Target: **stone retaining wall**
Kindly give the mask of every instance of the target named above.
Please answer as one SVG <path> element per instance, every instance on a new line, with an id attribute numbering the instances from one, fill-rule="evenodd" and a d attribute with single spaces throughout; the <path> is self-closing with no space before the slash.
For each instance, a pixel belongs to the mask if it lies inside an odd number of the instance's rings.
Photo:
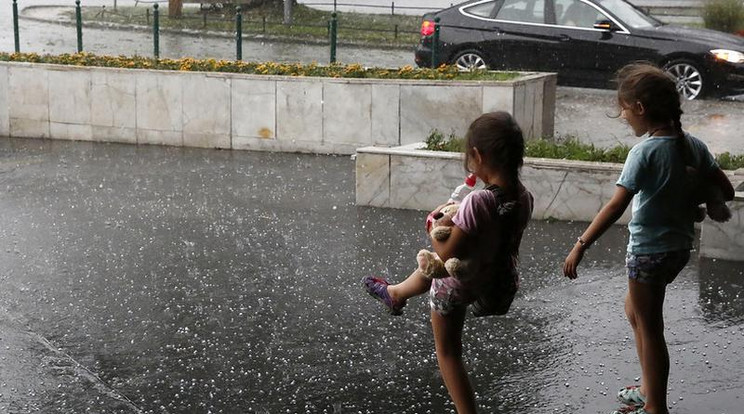
<path id="1" fill-rule="evenodd" d="M 366 147 L 358 149 L 356 156 L 356 205 L 423 210 L 429 211 L 447 200 L 452 190 L 463 181 L 465 175 L 461 154 L 421 150 L 424 144 L 419 143 L 395 148 Z M 522 180 L 535 197 L 533 218 L 584 221 L 591 221 L 614 192 L 616 182 L 622 169 L 622 164 L 526 158 L 522 173 Z M 731 260 L 744 260 L 744 193 L 737 193 L 736 199 L 728 205 L 732 208 L 733 217 L 728 223 L 717 223 L 707 219 L 702 223 L 700 250 L 701 256 Z M 744 171 L 726 172 L 736 187 L 744 180 Z M 626 224 L 632 215 L 629 207 L 618 223 Z"/>
<path id="2" fill-rule="evenodd" d="M 0 62 L 0 136 L 44 138 L 219 148 L 321 153 L 352 154 L 360 147 L 369 145 L 394 146 L 421 141 L 435 128 L 445 133 L 453 132 L 462 135 L 471 121 L 484 112 L 502 110 L 513 113 L 529 137 L 553 136 L 556 75 L 528 73 L 513 81 L 497 82 L 346 79 L 100 68 L 41 64 Z"/>

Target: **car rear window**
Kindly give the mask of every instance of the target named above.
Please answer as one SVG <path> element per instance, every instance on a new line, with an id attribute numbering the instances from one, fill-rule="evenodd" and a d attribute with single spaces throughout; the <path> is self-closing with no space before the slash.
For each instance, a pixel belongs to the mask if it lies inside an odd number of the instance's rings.
<path id="1" fill-rule="evenodd" d="M 465 13 L 479 17 L 490 18 L 496 5 L 496 1 L 486 1 L 488 2 L 479 3 L 464 9 L 463 10 Z"/>
<path id="2" fill-rule="evenodd" d="M 495 19 L 521 22 L 536 23 L 545 23 L 544 12 L 545 4 L 545 0 L 505 0 L 503 5 L 498 12 Z"/>

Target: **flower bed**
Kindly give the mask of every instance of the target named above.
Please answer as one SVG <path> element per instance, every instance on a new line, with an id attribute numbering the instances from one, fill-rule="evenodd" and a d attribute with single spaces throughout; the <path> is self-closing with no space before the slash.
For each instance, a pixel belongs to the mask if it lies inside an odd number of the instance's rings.
<path id="1" fill-rule="evenodd" d="M 469 121 L 484 112 L 502 110 L 512 112 L 530 137 L 553 136 L 556 78 L 554 74 L 530 73 L 460 73 L 447 66 L 432 70 L 407 67 L 396 69 L 364 68 L 359 65 L 301 65 L 184 59 L 178 60 L 98 56 L 87 54 L 53 56 L 0 54 L 0 136 L 25 137 L 275 151 L 352 154 L 361 146 L 372 145 L 394 146 L 421 141 L 427 132 L 436 128 L 464 133 Z"/>

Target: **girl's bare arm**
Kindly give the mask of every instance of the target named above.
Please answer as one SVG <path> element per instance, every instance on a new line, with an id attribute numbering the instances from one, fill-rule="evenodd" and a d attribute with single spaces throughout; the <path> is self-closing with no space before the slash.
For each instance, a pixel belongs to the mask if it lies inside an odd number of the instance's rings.
<path id="1" fill-rule="evenodd" d="M 600 211 L 582 235 L 581 242 L 577 241 L 572 250 L 566 259 L 563 266 L 564 275 L 572 279 L 577 278 L 577 268 L 583 257 L 584 251 L 595 241 L 614 223 L 622 216 L 633 196 L 627 189 L 621 186 L 617 186 L 612 198 Z"/>
<path id="2" fill-rule="evenodd" d="M 452 226 L 452 231 L 448 239 L 442 241 L 438 241 L 432 238 L 432 245 L 434 250 L 443 262 L 453 257 L 464 258 L 468 241 L 470 236 L 457 226 Z"/>

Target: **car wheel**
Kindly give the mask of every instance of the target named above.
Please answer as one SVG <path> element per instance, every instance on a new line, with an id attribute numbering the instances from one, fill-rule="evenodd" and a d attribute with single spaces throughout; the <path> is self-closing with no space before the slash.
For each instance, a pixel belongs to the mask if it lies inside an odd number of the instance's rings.
<path id="1" fill-rule="evenodd" d="M 471 50 L 467 50 L 459 53 L 455 59 L 455 64 L 458 70 L 462 71 L 483 70 L 488 69 L 485 60 L 480 52 L 475 51 Z"/>
<path id="2" fill-rule="evenodd" d="M 704 77 L 700 69 L 698 64 L 688 60 L 675 60 L 668 63 L 664 66 L 664 70 L 674 78 L 678 92 L 687 100 L 693 100 L 702 97 L 706 86 Z"/>

